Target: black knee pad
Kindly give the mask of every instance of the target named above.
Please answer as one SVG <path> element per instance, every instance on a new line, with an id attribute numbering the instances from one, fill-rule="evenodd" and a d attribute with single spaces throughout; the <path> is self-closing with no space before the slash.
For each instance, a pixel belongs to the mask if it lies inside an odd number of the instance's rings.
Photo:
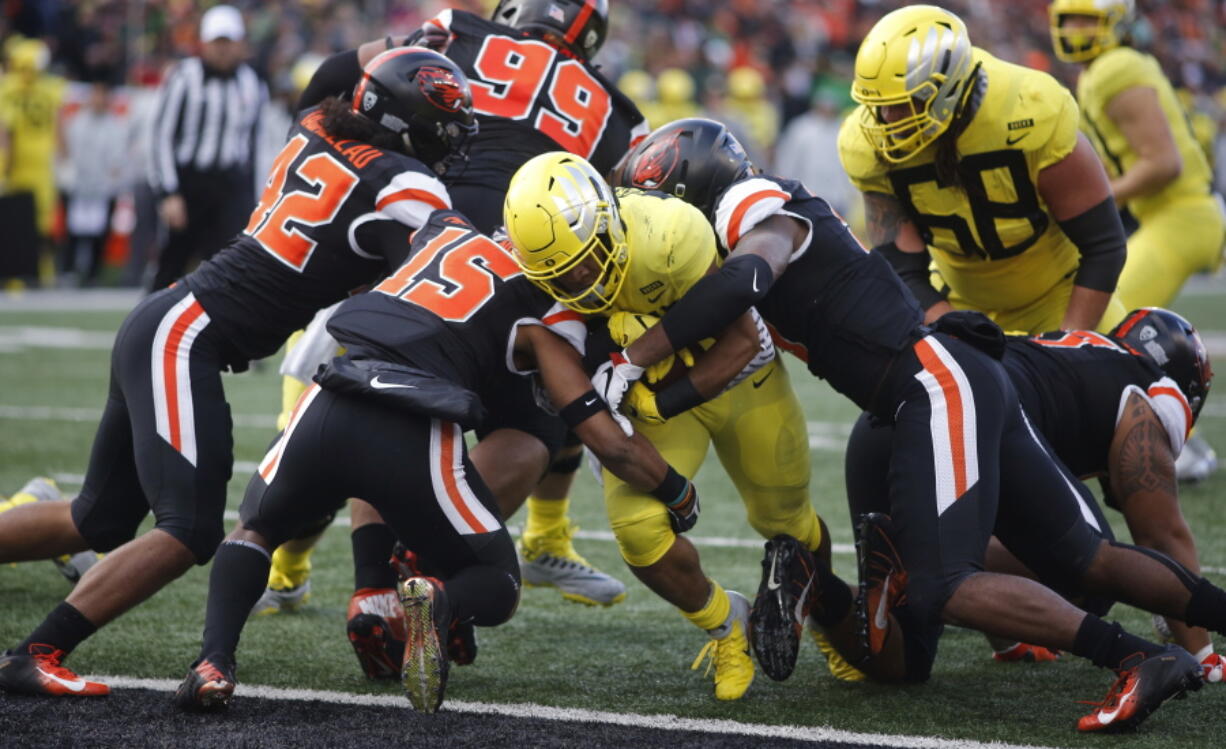
<path id="1" fill-rule="evenodd" d="M 337 511 L 335 510 L 319 518 L 308 523 L 303 530 L 295 534 L 295 539 L 309 538 L 322 533 L 334 522 Z"/>
<path id="2" fill-rule="evenodd" d="M 71 502 L 70 510 L 73 523 L 77 531 L 87 543 L 90 549 L 99 552 L 109 552 L 134 538 L 141 522 L 149 512 L 149 507 L 142 502 L 138 505 L 133 503 L 117 508 L 102 508 L 83 495 L 79 495 Z"/>
<path id="3" fill-rule="evenodd" d="M 198 566 L 207 565 L 212 558 L 225 535 L 222 518 L 218 516 L 215 521 L 210 518 L 189 527 L 177 525 L 159 523 L 154 527 L 173 536 L 191 551 Z"/>
<path id="4" fill-rule="evenodd" d="M 571 453 L 572 445 L 564 444 L 562 447 L 555 455 L 547 470 L 551 473 L 562 474 L 567 474 L 572 473 L 578 470 L 582 464 L 584 454 L 580 443 L 579 449 Z"/>

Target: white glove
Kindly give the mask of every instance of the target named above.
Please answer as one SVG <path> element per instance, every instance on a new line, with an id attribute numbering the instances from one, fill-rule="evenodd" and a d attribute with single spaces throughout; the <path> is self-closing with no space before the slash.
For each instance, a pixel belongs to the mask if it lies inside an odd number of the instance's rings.
<path id="1" fill-rule="evenodd" d="M 619 409 L 626 392 L 644 373 L 645 369 L 630 362 L 624 351 L 611 353 L 609 361 L 602 363 L 591 379 L 594 390 L 604 399 L 616 419 L 619 414 Z M 623 425 L 623 431 L 628 428 Z"/>

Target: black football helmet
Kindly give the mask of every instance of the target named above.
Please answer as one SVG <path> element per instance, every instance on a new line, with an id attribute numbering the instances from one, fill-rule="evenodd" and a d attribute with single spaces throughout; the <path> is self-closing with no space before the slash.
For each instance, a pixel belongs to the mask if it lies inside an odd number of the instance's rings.
<path id="1" fill-rule="evenodd" d="M 400 47 L 383 52 L 368 63 L 354 91 L 352 103 L 353 111 L 403 137 L 415 156 L 438 174 L 443 174 L 453 160 L 466 158 L 469 142 L 477 131 L 469 83 L 461 69 L 453 62 L 439 53 L 420 47 Z"/>
<path id="2" fill-rule="evenodd" d="M 742 145 L 726 126 L 714 120 L 702 118 L 680 119 L 658 128 L 642 140 L 621 159 L 610 176 L 610 185 L 666 192 L 681 198 L 697 207 L 712 220 L 717 197 L 732 183 L 756 172 Z"/>
<path id="3" fill-rule="evenodd" d="M 492 15 L 492 21 L 518 29 L 535 33 L 561 44 L 586 60 L 591 60 L 602 46 L 608 32 L 608 0 L 500 0 Z"/>
<path id="4" fill-rule="evenodd" d="M 1177 313 L 1161 308 L 1143 308 L 1129 313 L 1122 322 L 1111 331 L 1109 335 L 1152 359 L 1177 385 L 1188 400 L 1194 419 L 1198 416 L 1208 395 L 1213 375 L 1211 364 L 1203 341 L 1191 323 Z"/>

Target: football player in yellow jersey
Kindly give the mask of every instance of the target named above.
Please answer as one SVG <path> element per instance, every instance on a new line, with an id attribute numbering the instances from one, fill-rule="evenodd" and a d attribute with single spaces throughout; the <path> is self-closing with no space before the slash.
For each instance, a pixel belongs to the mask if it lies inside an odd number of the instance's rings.
<path id="1" fill-rule="evenodd" d="M 4 130 L 0 151 L 7 152 L 6 158 L 0 158 L 0 191 L 11 193 L 27 192 L 32 194 L 35 202 L 37 231 L 45 239 L 49 237 L 56 198 L 53 167 L 57 144 L 57 124 L 65 83 L 61 78 L 43 73 L 50 56 L 46 45 L 40 40 L 28 39 L 12 44 L 8 61 L 9 72 L 0 78 L 0 130 Z M 48 248 L 44 248 L 40 257 L 40 274 L 47 282 L 54 273 L 53 260 Z"/>
<path id="2" fill-rule="evenodd" d="M 1220 266 L 1226 226 L 1221 207 L 1212 190 L 1212 172 L 1176 94 L 1155 58 L 1124 45 L 1122 27 L 1133 15 L 1133 0 L 1056 0 L 1049 7 L 1053 45 L 1058 58 L 1084 66 L 1076 86 L 1083 126 L 1109 172 L 1114 199 L 1137 219 L 1140 227 L 1128 238 L 1128 256 L 1117 290 L 1128 307 L 1169 306 L 1188 276 Z"/>
<path id="3" fill-rule="evenodd" d="M 658 316 L 719 262 L 713 230 L 701 212 L 678 198 L 626 188 L 611 189 L 590 164 L 575 155 L 558 152 L 539 155 L 523 165 L 511 180 L 504 208 L 505 227 L 526 276 L 571 310 L 610 317 L 610 333 L 625 342 L 634 335 L 633 316 Z M 706 355 L 712 377 L 693 375 L 693 404 L 660 404 L 666 423 L 638 421 L 634 424 L 678 470 L 697 471 L 711 443 L 743 500 L 751 526 L 766 538 L 788 533 L 810 550 L 828 552 L 829 541 L 808 499 L 809 461 L 805 421 L 790 380 L 755 312 L 748 312 L 727 328 Z M 714 665 L 716 698 L 737 700 L 747 690 L 755 672 L 746 635 L 750 604 L 740 593 L 728 591 L 704 575 L 695 547 L 681 534 L 697 521 L 697 508 L 683 505 L 685 498 L 657 497 L 639 492 L 606 472 L 603 478 L 606 507 L 622 556 L 639 579 L 712 637 L 693 666 L 709 655 Z M 752 360 L 766 363 L 743 380 L 732 379 Z M 724 382 L 736 383 L 720 394 Z M 717 396 L 694 408 L 705 397 Z"/>
<path id="4" fill-rule="evenodd" d="M 932 5 L 912 5 L 887 14 L 869 31 L 857 54 L 852 96 L 860 105 L 844 122 L 839 139 L 840 158 L 853 183 L 864 193 L 869 238 L 876 250 L 884 253 L 921 302 L 929 322 L 954 307 L 984 311 L 1005 329 L 1037 332 L 1060 328 L 1108 329 L 1121 319 L 1127 309 L 1113 293 L 1125 255 L 1125 238 L 1105 173 L 1089 141 L 1077 133 L 1078 111 L 1072 96 L 1049 75 L 1001 61 L 971 45 L 964 23 L 954 14 Z M 930 255 L 942 281 L 934 289 L 929 275 Z"/>

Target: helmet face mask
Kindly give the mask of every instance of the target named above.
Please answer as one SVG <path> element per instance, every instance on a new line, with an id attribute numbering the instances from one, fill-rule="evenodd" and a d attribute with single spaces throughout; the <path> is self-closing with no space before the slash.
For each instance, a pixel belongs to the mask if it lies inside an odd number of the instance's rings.
<path id="1" fill-rule="evenodd" d="M 743 146 L 723 123 L 703 118 L 686 118 L 657 128 L 627 153 L 613 170 L 610 182 L 615 185 L 663 192 L 680 198 L 700 209 L 709 218 L 713 217 L 716 199 L 731 184 L 756 172 Z"/>
<path id="2" fill-rule="evenodd" d="M 612 306 L 625 280 L 630 254 L 623 223 L 615 195 L 593 167 L 580 157 L 564 152 L 553 152 L 539 155 L 525 163 L 512 178 L 504 206 L 504 217 L 507 233 L 525 276 L 557 301 L 573 310 L 587 314 L 601 312 Z"/>
<path id="3" fill-rule="evenodd" d="M 967 93 L 973 76 L 972 49 L 965 25 L 956 15 L 935 6 L 917 5 L 902 8 L 886 15 L 876 24 L 863 41 L 857 54 L 852 96 L 862 107 L 859 126 L 878 155 L 890 163 L 902 163 L 917 154 L 947 130 Z"/>
<path id="4" fill-rule="evenodd" d="M 1133 0 L 1054 0 L 1049 6 L 1049 18 L 1053 49 L 1058 58 L 1066 62 L 1089 62 L 1104 52 L 1121 44 L 1120 26 L 1132 18 L 1134 7 Z M 1079 17 L 1087 19 L 1086 23 L 1069 23 L 1070 19 Z"/>
<path id="5" fill-rule="evenodd" d="M 462 71 L 452 62 L 436 52 L 422 48 L 404 47 L 383 52 L 368 63 L 353 95 L 352 110 L 401 137 L 411 153 L 441 176 L 458 159 L 465 159 L 468 146 L 477 129 L 469 84 Z"/>
<path id="6" fill-rule="evenodd" d="M 1143 308 L 1129 313 L 1108 335 L 1153 360 L 1176 384 L 1187 400 L 1195 422 L 1207 398 L 1214 375 L 1206 347 L 1195 328 L 1182 316 L 1161 308 Z"/>

